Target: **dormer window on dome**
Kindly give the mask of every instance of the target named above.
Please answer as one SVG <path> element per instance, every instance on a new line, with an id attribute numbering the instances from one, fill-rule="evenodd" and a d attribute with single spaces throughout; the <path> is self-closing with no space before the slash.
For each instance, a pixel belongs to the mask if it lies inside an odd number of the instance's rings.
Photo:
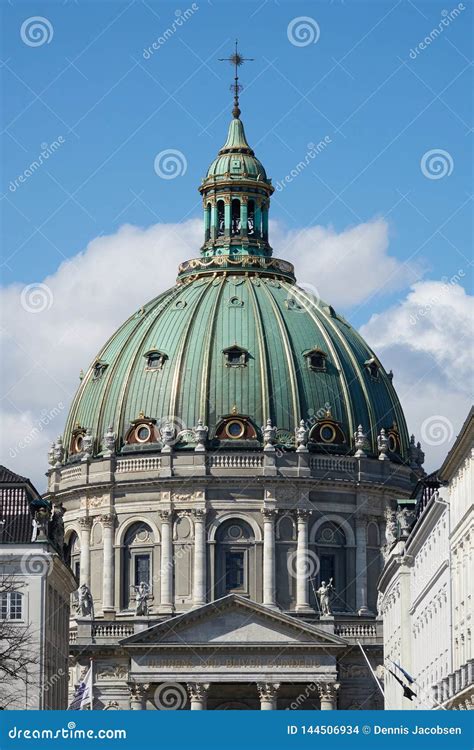
<path id="1" fill-rule="evenodd" d="M 83 440 L 86 433 L 86 429 L 81 426 L 80 424 L 76 424 L 76 426 L 72 432 L 70 445 L 69 450 L 70 454 L 76 455 L 83 453 Z"/>
<path id="2" fill-rule="evenodd" d="M 223 416 L 216 427 L 216 431 L 215 436 L 218 441 L 258 441 L 258 436 L 257 431 L 249 416 L 245 415 L 239 414 L 236 406 L 234 406 L 231 413 Z"/>
<path id="3" fill-rule="evenodd" d="M 144 412 L 140 412 L 137 418 L 130 423 L 130 427 L 126 436 L 126 443 L 130 445 L 142 445 L 157 442 L 158 438 L 156 427 L 156 420 L 145 416 Z"/>
<path id="4" fill-rule="evenodd" d="M 344 433 L 339 422 L 332 417 L 331 411 L 329 408 L 322 419 L 317 422 L 312 429 L 309 436 L 310 442 L 325 446 L 336 445 L 338 446 L 346 443 Z"/>
<path id="5" fill-rule="evenodd" d="M 225 359 L 225 363 L 227 367 L 244 367 L 246 366 L 249 354 L 247 350 L 235 344 L 234 345 L 223 350 L 223 352 Z"/>
<path id="6" fill-rule="evenodd" d="M 303 353 L 307 361 L 308 366 L 310 370 L 317 371 L 326 371 L 327 367 L 327 354 L 319 348 L 312 348 L 314 349 L 308 350 Z"/>
<path id="7" fill-rule="evenodd" d="M 98 360 L 94 365 L 93 369 L 92 378 L 94 380 L 99 380 L 103 375 L 105 371 L 109 364 L 101 360 Z"/>
<path id="8" fill-rule="evenodd" d="M 152 349 L 143 354 L 146 359 L 146 370 L 158 371 L 162 369 L 167 358 L 168 358 L 166 354 L 156 349 Z"/>
<path id="9" fill-rule="evenodd" d="M 377 380 L 379 377 L 379 373 L 380 369 L 379 364 L 375 358 L 376 357 L 372 357 L 365 361 L 364 364 L 369 374 L 373 379 Z"/>

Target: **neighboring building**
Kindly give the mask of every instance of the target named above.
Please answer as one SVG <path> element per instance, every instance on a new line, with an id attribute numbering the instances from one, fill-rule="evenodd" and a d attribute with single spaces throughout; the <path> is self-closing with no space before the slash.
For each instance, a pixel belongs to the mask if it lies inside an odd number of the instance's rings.
<path id="1" fill-rule="evenodd" d="M 200 186 L 204 211 L 204 243 L 199 257 L 181 264 L 176 285 L 136 311 L 105 344 L 81 381 L 63 435 L 50 450 L 49 500 L 64 504 L 66 537 L 71 565 L 92 593 L 93 613 L 80 608 L 71 628 L 71 652 L 76 664 L 72 682 L 93 658 L 96 708 L 153 709 L 168 706 L 198 708 L 383 708 L 381 697 L 356 642 L 361 639 L 375 667 L 383 662 L 381 622 L 375 618 L 386 508 L 396 508 L 397 498 L 410 495 L 420 474 L 421 452 L 409 435 L 391 377 L 368 346 L 341 315 L 297 285 L 292 264 L 273 257 L 267 229 L 272 183 L 246 140 L 237 94 L 227 139 Z M 322 616 L 314 590 L 333 579 L 332 615 Z"/>
<path id="2" fill-rule="evenodd" d="M 386 709 L 402 709 L 434 707 L 457 708 L 472 708 L 474 704 L 474 657 L 471 638 L 473 614 L 473 562 L 474 520 L 472 494 L 473 411 L 472 409 L 454 445 L 440 470 L 434 474 L 421 480 L 410 501 L 399 501 L 398 510 L 389 520 L 385 564 L 379 583 L 379 608 L 384 624 L 384 653 L 387 667 L 393 666 L 390 662 L 397 662 L 415 678 L 417 698 L 411 701 L 404 698 L 401 688 L 387 668 L 385 672 Z"/>
<path id="3" fill-rule="evenodd" d="M 62 558 L 63 526 L 61 509 L 57 507 L 53 511 L 49 502 L 41 498 L 29 481 L 0 465 L 0 707 L 4 709 L 65 709 L 67 705 L 68 673 L 68 634 L 70 593 L 78 586 Z"/>

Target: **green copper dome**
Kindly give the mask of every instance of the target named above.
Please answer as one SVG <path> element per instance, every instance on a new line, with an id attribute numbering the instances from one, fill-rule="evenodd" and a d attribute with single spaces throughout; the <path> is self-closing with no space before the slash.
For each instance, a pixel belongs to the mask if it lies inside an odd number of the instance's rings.
<path id="1" fill-rule="evenodd" d="M 270 440 L 293 450 L 302 441 L 312 451 L 347 454 L 361 449 L 368 454 L 386 456 L 401 462 L 409 459 L 409 443 L 404 417 L 390 377 L 359 334 L 327 304 L 315 300 L 296 284 L 291 264 L 273 257 L 268 240 L 268 213 L 272 188 L 264 169 L 247 143 L 237 104 L 226 142 L 199 189 L 203 197 L 205 238 L 200 257 L 182 263 L 176 285 L 133 314 L 105 344 L 83 378 L 71 408 L 63 442 L 70 461 L 85 451 L 95 456 L 105 451 L 156 451 L 173 444 L 176 451 L 202 446 L 203 433 L 208 448 L 224 445 L 239 449 L 259 449 Z"/>
<path id="2" fill-rule="evenodd" d="M 206 178 L 216 178 L 229 176 L 234 179 L 238 179 L 245 176 L 250 178 L 267 182 L 268 180 L 264 167 L 257 158 L 247 142 L 243 124 L 239 118 L 234 118 L 231 122 L 229 127 L 228 136 L 224 146 L 220 149 L 218 157 L 211 164 L 207 173 Z"/>

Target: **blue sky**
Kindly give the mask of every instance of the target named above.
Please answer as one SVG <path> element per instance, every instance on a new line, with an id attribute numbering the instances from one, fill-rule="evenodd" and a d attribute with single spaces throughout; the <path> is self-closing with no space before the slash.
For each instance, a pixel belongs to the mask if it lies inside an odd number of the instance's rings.
<path id="1" fill-rule="evenodd" d="M 232 67 L 217 59 L 231 54 L 236 36 L 244 55 L 255 58 L 241 69 L 243 119 L 250 142 L 276 185 L 308 154 L 308 144 L 326 139 L 327 145 L 272 201 L 273 236 L 280 255 L 290 255 L 301 275 L 361 329 L 387 366 L 399 371 L 398 389 L 411 428 L 418 434 L 429 417 L 440 415 L 450 422 L 449 439 L 436 447 L 445 452 L 467 411 L 471 364 L 465 361 L 469 324 L 466 292 L 471 288 L 472 182 L 472 4 L 403 0 L 387 2 L 297 2 L 200 0 L 196 3 L 83 1 L 11 2 L 2 3 L 2 282 L 9 349 L 3 419 L 16 429 L 13 450 L 7 440 L 5 461 L 26 472 L 33 453 L 17 449 L 45 407 L 71 403 L 80 367 L 86 368 L 102 342 L 134 308 L 172 283 L 177 261 L 198 255 L 200 235 L 190 220 L 202 217 L 197 185 L 225 138 L 232 105 Z M 154 167 L 156 154 L 171 149 L 180 151 L 186 168 L 174 179 L 161 179 Z M 43 315 L 26 314 L 21 290 L 45 281 L 51 298 Z M 47 161 L 29 175 L 27 171 L 47 144 L 57 144 Z M 159 226 L 172 224 L 176 242 L 160 240 Z M 125 223 L 134 227 L 129 245 L 124 245 L 120 229 Z M 25 350 L 34 371 L 30 379 L 24 372 Z M 152 272 L 143 257 L 144 251 L 152 255 Z M 39 37 L 31 24 L 39 16 Z M 57 423 L 46 434 L 61 430 Z M 423 382 L 413 394 L 413 382 Z M 151 46 L 165 35 L 158 49 Z"/>
<path id="2" fill-rule="evenodd" d="M 454 273 L 469 254 L 471 143 L 468 84 L 472 13 L 469 3 L 430 46 L 411 60 L 410 53 L 442 20 L 442 12 L 458 6 L 434 2 L 241 2 L 237 13 L 235 3 L 201 0 L 192 16 L 147 60 L 142 53 L 174 23 L 176 3 L 57 2 L 15 3 L 3 6 L 4 118 L 2 192 L 8 194 L 4 209 L 4 282 L 33 282 L 54 270 L 63 258 L 76 254 L 97 234 L 114 232 L 124 221 L 145 226 L 158 220 L 177 222 L 187 216 L 201 216 L 196 186 L 223 139 L 229 117 L 231 69 L 217 59 L 229 55 L 234 37 L 239 36 L 243 53 L 256 59 L 242 68 L 242 108 L 248 136 L 276 183 L 307 153 L 307 144 L 329 136 L 332 143 L 310 168 L 273 200 L 272 215 L 292 228 L 315 224 L 333 225 L 338 231 L 376 216 L 386 216 L 390 224 L 391 252 L 401 259 L 422 256 L 433 279 Z M 180 149 L 187 158 L 187 174 L 173 181 L 159 180 L 153 169 L 155 153 L 168 148 Z M 441 180 L 427 180 L 420 168 L 420 158 L 430 149 L 443 149 L 453 157 L 453 174 Z M 53 40 L 35 48 L 21 40 L 20 24 L 30 16 L 45 16 L 53 26 Z M 288 42 L 287 26 L 294 17 L 311 16 L 320 28 L 319 42 L 298 47 Z M 66 141 L 45 166 L 14 192 L 8 186 L 39 155 L 42 145 L 61 137 Z M 132 200 L 139 193 L 145 203 Z"/>

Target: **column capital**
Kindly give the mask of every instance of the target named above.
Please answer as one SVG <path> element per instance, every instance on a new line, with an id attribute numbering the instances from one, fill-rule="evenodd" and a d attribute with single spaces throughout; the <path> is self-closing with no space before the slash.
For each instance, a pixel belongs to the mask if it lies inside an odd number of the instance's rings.
<path id="1" fill-rule="evenodd" d="M 205 520 L 207 514 L 207 510 L 204 508 L 196 508 L 192 510 L 192 514 L 194 517 L 196 521 L 201 521 Z"/>
<path id="2" fill-rule="evenodd" d="M 332 682 L 318 682 L 317 687 L 319 696 L 322 701 L 334 702 L 336 698 L 340 683 Z"/>
<path id="3" fill-rule="evenodd" d="M 98 517 L 98 519 L 103 527 L 106 528 L 114 528 L 116 517 L 115 513 L 111 512 L 113 513 L 110 513 L 104 514 Z"/>
<path id="4" fill-rule="evenodd" d="M 310 509 L 306 509 L 300 508 L 302 509 L 297 509 L 296 514 L 298 523 L 299 522 L 307 522 L 312 514 L 312 510 Z"/>
<path id="5" fill-rule="evenodd" d="M 274 701 L 276 698 L 280 687 L 280 683 L 261 682 L 257 682 L 257 688 L 260 700 L 269 701 Z"/>
<path id="6" fill-rule="evenodd" d="M 207 698 L 207 694 L 210 688 L 211 683 L 203 683 L 193 682 L 191 683 L 187 683 L 186 685 L 189 697 L 191 701 L 203 701 Z"/>
<path id="7" fill-rule="evenodd" d="M 138 701 L 142 702 L 146 696 L 148 692 L 150 685 L 149 683 L 144 683 L 128 682 L 127 686 L 129 690 L 131 699 L 138 702 Z"/>
<path id="8" fill-rule="evenodd" d="M 93 517 L 85 516 L 78 519 L 81 530 L 86 530 L 91 528 L 93 519 L 91 518 Z"/>
<path id="9" fill-rule="evenodd" d="M 261 512 L 265 521 L 273 521 L 275 518 L 277 514 L 277 510 L 274 508 L 262 507 Z"/>
<path id="10" fill-rule="evenodd" d="M 162 522 L 171 522 L 173 513 L 171 509 L 162 509 L 158 512 Z"/>

